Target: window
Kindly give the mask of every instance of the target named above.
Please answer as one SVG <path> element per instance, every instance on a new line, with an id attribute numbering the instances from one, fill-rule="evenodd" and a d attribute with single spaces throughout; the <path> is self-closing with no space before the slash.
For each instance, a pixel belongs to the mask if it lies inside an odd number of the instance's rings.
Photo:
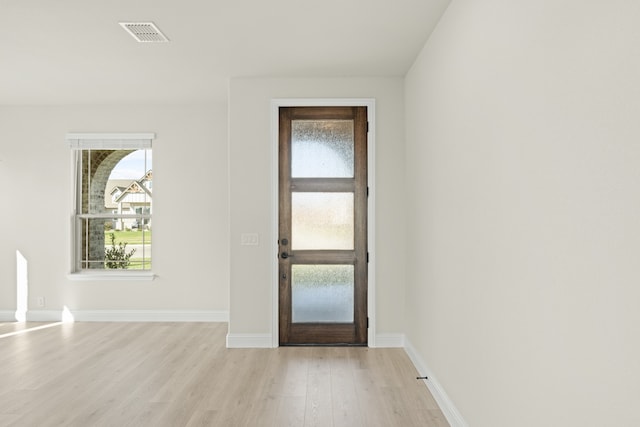
<path id="1" fill-rule="evenodd" d="M 74 176 L 74 200 L 72 224 L 72 272 L 86 274 L 103 272 L 114 276 L 125 271 L 131 275 L 149 272 L 152 266 L 151 255 L 153 200 L 151 183 L 153 176 L 151 143 L 155 134 L 68 134 L 67 139 L 73 152 Z"/>

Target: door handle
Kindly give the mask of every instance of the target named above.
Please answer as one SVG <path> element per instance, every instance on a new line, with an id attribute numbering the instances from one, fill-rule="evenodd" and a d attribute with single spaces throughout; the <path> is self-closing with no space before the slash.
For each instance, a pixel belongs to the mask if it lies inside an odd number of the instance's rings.
<path id="1" fill-rule="evenodd" d="M 286 252 L 282 252 L 280 256 L 281 256 L 282 259 L 286 259 L 294 256 L 290 254 L 289 254 Z"/>

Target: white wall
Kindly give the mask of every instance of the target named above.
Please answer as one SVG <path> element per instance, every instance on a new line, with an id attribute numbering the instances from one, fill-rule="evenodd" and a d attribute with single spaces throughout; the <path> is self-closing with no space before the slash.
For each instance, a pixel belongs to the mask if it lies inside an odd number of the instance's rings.
<path id="1" fill-rule="evenodd" d="M 16 250 L 27 258 L 31 310 L 35 309 L 35 297 L 46 297 L 46 310 L 61 310 L 64 304 L 72 310 L 167 310 L 227 312 L 229 299 L 227 125 L 226 105 L 216 106 L 110 107 L 0 107 L 0 180 L 2 184 L 0 218 L 0 311 L 15 311 L 16 277 Z M 72 282 L 68 280 L 70 247 L 71 177 L 70 151 L 65 139 L 65 133 L 75 132 L 156 132 L 157 138 L 154 143 L 154 198 L 153 271 L 159 276 L 151 282 Z"/>
<path id="2" fill-rule="evenodd" d="M 640 219 L 640 95 L 640 3 L 621 0 L 604 2 L 567 0 L 482 1 L 454 0 L 406 78 L 408 219 L 407 337 L 471 427 L 604 426 L 640 426 L 637 402 L 640 397 Z"/>
<path id="3" fill-rule="evenodd" d="M 271 266 L 277 262 L 277 242 L 270 242 L 273 219 L 272 202 L 272 170 L 271 157 L 271 100 L 275 98 L 376 98 L 376 130 L 376 235 L 377 331 L 381 333 L 400 334 L 404 328 L 402 309 L 404 301 L 404 258 L 401 253 L 405 240 L 401 219 L 403 215 L 404 192 L 403 183 L 403 88 L 401 78 L 341 79 L 238 79 L 230 80 L 230 138 L 231 280 L 231 311 L 230 334 L 268 336 L 272 333 L 271 278 Z M 260 246 L 240 246 L 241 233 L 259 233 Z"/>

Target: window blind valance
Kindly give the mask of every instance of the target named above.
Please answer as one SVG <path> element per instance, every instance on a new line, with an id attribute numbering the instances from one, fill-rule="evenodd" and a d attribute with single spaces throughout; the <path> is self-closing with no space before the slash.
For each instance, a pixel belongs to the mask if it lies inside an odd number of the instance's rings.
<path id="1" fill-rule="evenodd" d="M 150 149 L 152 146 L 152 140 L 155 139 L 155 133 L 68 133 L 66 137 L 71 149 L 75 150 L 92 149 L 118 150 L 129 149 Z"/>

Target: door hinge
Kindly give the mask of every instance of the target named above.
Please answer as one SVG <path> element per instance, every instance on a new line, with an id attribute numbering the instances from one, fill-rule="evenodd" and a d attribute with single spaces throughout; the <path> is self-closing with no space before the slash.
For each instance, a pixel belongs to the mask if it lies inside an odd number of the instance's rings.
<path id="1" fill-rule="evenodd" d="M 366 327 L 369 328 L 369 317 L 367 317 L 366 322 Z"/>
<path id="2" fill-rule="evenodd" d="M 369 252 L 367 252 L 366 255 L 366 262 L 369 263 Z"/>
<path id="3" fill-rule="evenodd" d="M 368 186 L 367 185 L 366 192 L 366 196 L 369 197 L 369 193 L 370 191 Z"/>
<path id="4" fill-rule="evenodd" d="M 369 130 L 369 123 L 367 120 L 366 125 L 366 131 L 368 134 Z"/>

